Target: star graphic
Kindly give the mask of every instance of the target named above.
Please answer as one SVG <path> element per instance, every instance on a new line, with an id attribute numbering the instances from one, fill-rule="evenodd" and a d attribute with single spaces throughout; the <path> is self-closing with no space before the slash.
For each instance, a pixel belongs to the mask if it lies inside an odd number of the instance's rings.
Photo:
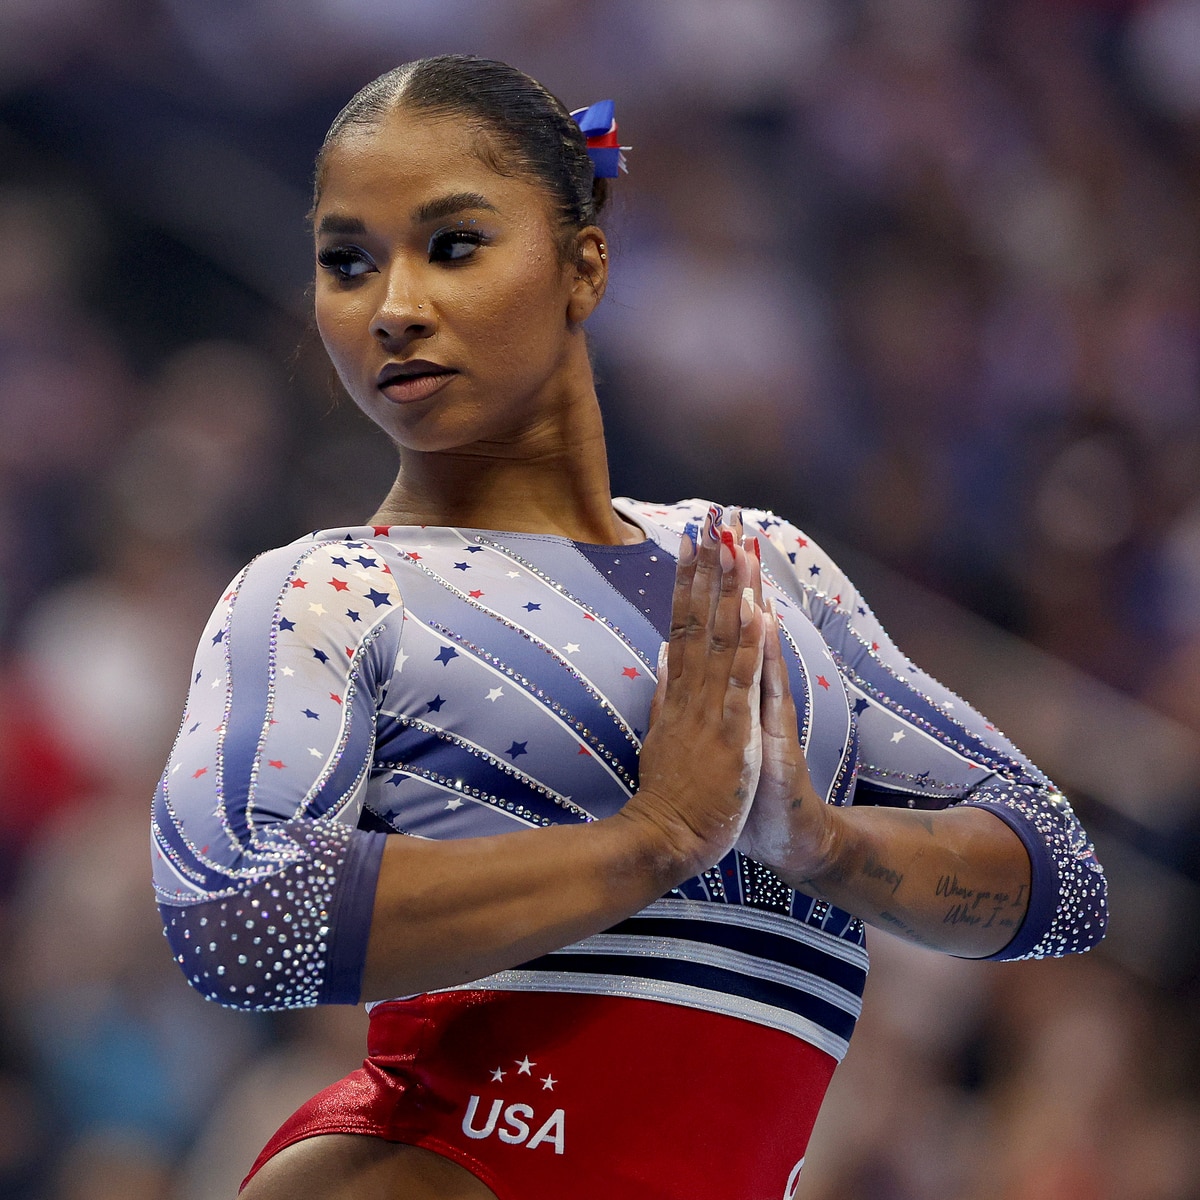
<path id="1" fill-rule="evenodd" d="M 637 678 L 640 674 L 640 673 L 636 668 L 628 667 L 622 670 L 622 675 L 628 678 L 633 679 Z"/>
<path id="2" fill-rule="evenodd" d="M 346 616 L 350 618 L 355 623 L 360 623 L 361 618 L 359 613 L 348 609 L 346 612 Z"/>
<path id="3" fill-rule="evenodd" d="M 514 740 L 509 749 L 505 752 L 515 761 L 517 757 L 527 753 L 527 741 L 523 742 L 518 742 Z"/>
<path id="4" fill-rule="evenodd" d="M 385 593 L 372 589 L 367 593 L 366 598 L 371 600 L 376 608 L 382 605 L 390 606 L 391 602 L 390 597 Z"/>
<path id="5" fill-rule="evenodd" d="M 518 571 L 511 571 L 506 573 L 506 577 L 511 579 L 514 578 L 518 578 L 520 574 Z"/>
<path id="6" fill-rule="evenodd" d="M 476 589 L 469 591 L 468 595 L 472 598 L 476 599 L 481 598 L 484 594 L 483 590 Z"/>
<path id="7" fill-rule="evenodd" d="M 453 658 L 458 657 L 458 652 L 451 647 L 445 645 L 438 653 L 435 657 L 435 661 L 440 661 L 443 665 L 447 665 Z"/>
<path id="8" fill-rule="evenodd" d="M 308 750 L 309 755 L 315 757 L 319 758 L 323 757 L 322 752 L 317 748 L 313 747 L 309 747 Z"/>
<path id="9" fill-rule="evenodd" d="M 295 629 L 295 623 L 282 616 L 280 616 L 279 627 L 280 631 L 289 631 Z"/>
<path id="10" fill-rule="evenodd" d="M 541 603 L 528 602 L 522 606 L 526 611 L 531 612 L 541 610 Z"/>
<path id="11" fill-rule="evenodd" d="M 220 630 L 212 637 L 212 644 L 215 645 L 223 641 L 225 635 L 224 630 Z"/>
<path id="12" fill-rule="evenodd" d="M 364 556 L 358 556 L 355 561 L 357 561 L 363 568 L 374 567 L 378 565 L 377 559 L 373 558 L 368 558 Z"/>
<path id="13" fill-rule="evenodd" d="M 433 700 L 426 702 L 428 712 L 440 712 L 441 709 L 445 702 L 443 698 L 438 693 Z"/>
<path id="14" fill-rule="evenodd" d="M 384 525 L 375 525 L 372 527 L 373 531 L 373 535 L 379 537 L 387 537 L 390 526 Z"/>
<path id="15" fill-rule="evenodd" d="M 823 675 L 819 675 L 817 679 L 817 684 L 825 690 L 829 689 L 830 685 L 827 679 Z"/>
<path id="16" fill-rule="evenodd" d="M 325 615 L 326 611 L 324 607 L 319 603 L 313 603 L 308 606 L 309 611 L 319 616 L 321 615 Z"/>
<path id="17" fill-rule="evenodd" d="M 445 807 L 447 810 L 454 811 L 463 806 L 464 802 L 461 798 L 456 797 L 447 801 Z"/>
<path id="18" fill-rule="evenodd" d="M 575 643 L 567 643 L 564 648 L 567 654 L 573 654 L 579 652 L 580 646 Z"/>
<path id="19" fill-rule="evenodd" d="M 469 564 L 465 562 L 457 562 L 453 564 L 454 569 L 465 571 L 471 569 Z"/>
<path id="20" fill-rule="evenodd" d="M 856 715 L 860 715 L 869 707 L 869 703 L 865 698 L 861 698 L 856 700 L 853 706 L 853 710 Z"/>
<path id="21" fill-rule="evenodd" d="M 896 731 L 891 737 L 890 741 L 894 744 L 897 744 L 906 737 L 904 731 Z"/>
<path id="22" fill-rule="evenodd" d="M 518 1068 L 518 1074 L 532 1075 L 532 1067 L 537 1064 L 530 1061 L 526 1055 L 522 1060 L 514 1060 Z"/>
<path id="23" fill-rule="evenodd" d="M 551 1074 L 546 1077 L 542 1078 L 542 1090 L 553 1090 L 554 1084 L 557 1082 Z"/>
<path id="24" fill-rule="evenodd" d="M 285 765 L 282 760 L 268 760 L 268 766 L 278 769 L 283 769 Z"/>
<path id="25" fill-rule="evenodd" d="M 318 720 L 320 719 L 319 714 L 305 707 L 303 714 L 306 718 Z"/>
<path id="26" fill-rule="evenodd" d="M 307 587 L 307 581 L 297 578 L 291 582 L 291 587 L 301 589 Z"/>
<path id="27" fill-rule="evenodd" d="M 503 1081 L 506 1072 L 502 1069 L 498 1067 L 491 1072 L 491 1077 L 492 1081 Z"/>
<path id="28" fill-rule="evenodd" d="M 340 592 L 343 591 L 348 591 L 349 587 L 348 583 L 335 577 L 328 582 L 334 589 Z"/>
<path id="29" fill-rule="evenodd" d="M 329 660 L 327 655 L 322 651 L 314 648 L 313 653 L 314 658 L 326 664 Z"/>
<path id="30" fill-rule="evenodd" d="M 329 698 L 340 705 L 343 702 L 341 697 L 334 693 L 329 693 Z"/>
<path id="31" fill-rule="evenodd" d="M 207 767 L 201 767 L 193 773 L 192 778 L 196 779 L 207 773 Z"/>
<path id="32" fill-rule="evenodd" d="M 821 569 L 819 566 L 815 564 L 809 567 L 810 576 L 814 577 L 820 575 Z"/>
<path id="33" fill-rule="evenodd" d="M 339 557 L 334 557 L 329 561 L 343 568 L 349 568 L 349 563 L 345 558 Z"/>
<path id="34" fill-rule="evenodd" d="M 503 689 L 499 687 L 494 688 L 489 690 L 486 696 L 487 701 L 494 702 L 502 696 L 504 695 Z"/>
<path id="35" fill-rule="evenodd" d="M 284 667 L 282 670 L 282 674 L 286 677 L 292 677 L 295 673 L 293 669 L 289 667 Z"/>
<path id="36" fill-rule="evenodd" d="M 467 547 L 466 550 L 467 553 L 478 553 L 483 551 L 483 547 L 477 546 Z"/>

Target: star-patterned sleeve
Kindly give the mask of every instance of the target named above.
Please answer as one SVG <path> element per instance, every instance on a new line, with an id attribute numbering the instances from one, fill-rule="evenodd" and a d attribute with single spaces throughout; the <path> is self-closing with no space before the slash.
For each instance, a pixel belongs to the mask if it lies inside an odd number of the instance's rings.
<path id="1" fill-rule="evenodd" d="M 356 829 L 373 756 L 377 713 L 397 654 L 404 613 L 399 590 L 386 565 L 363 543 L 302 542 L 263 554 L 240 573 L 218 604 L 200 640 L 182 726 L 154 799 L 152 829 L 155 887 L 168 938 L 179 966 L 195 989 L 228 1007 L 270 1009 L 357 1002 L 376 881 L 386 834 Z"/>
<path id="2" fill-rule="evenodd" d="M 1019 836 L 1031 859 L 1031 889 L 1027 917 L 1009 945 L 992 957 L 999 959 L 1041 958 L 1088 950 L 1102 939 L 1107 922 L 1106 881 L 1091 842 L 1062 793 L 989 722 L 956 695 L 906 660 L 842 570 L 797 528 L 771 515 L 746 513 L 746 520 L 763 528 L 769 543 L 763 550 L 764 564 L 807 613 L 834 655 L 855 719 L 859 741 L 859 764 L 854 803 L 936 809 L 962 804 L 986 808 L 1006 822 Z"/>

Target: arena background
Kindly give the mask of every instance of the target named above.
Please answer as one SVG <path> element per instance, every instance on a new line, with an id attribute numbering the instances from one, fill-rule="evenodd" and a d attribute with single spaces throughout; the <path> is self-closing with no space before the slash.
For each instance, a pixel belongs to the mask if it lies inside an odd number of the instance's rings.
<path id="1" fill-rule="evenodd" d="M 609 225 L 615 275 L 593 334 L 619 492 L 663 500 L 700 493 L 776 507 L 842 554 L 904 649 L 985 710 L 1066 787 L 1090 826 L 1111 876 L 1112 932 L 1101 950 L 1079 961 L 991 966 L 938 957 L 875 934 L 866 1016 L 822 1118 L 799 1194 L 806 1200 L 1185 1200 L 1200 1196 L 1197 954 L 1200 860 L 1200 2 L 989 0 L 2 0 L 0 31 L 0 1194 L 13 1200 L 224 1200 L 279 1118 L 358 1060 L 365 1018 L 357 1009 L 252 1017 L 208 1006 L 185 987 L 163 943 L 148 889 L 148 799 L 173 735 L 199 627 L 233 571 L 258 549 L 370 513 L 394 469 L 390 449 L 338 394 L 307 324 L 309 163 L 327 124 L 356 87 L 401 60 L 454 49 L 507 58 L 576 106 L 611 95 L 632 154 Z"/>

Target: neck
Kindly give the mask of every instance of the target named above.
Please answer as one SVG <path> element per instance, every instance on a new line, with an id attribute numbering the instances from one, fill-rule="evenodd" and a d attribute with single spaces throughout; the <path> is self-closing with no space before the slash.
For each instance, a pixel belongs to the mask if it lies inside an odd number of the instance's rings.
<path id="1" fill-rule="evenodd" d="M 600 409 L 592 388 L 586 394 L 557 408 L 553 417 L 507 441 L 484 442 L 448 451 L 429 452 L 402 450 L 400 473 L 372 523 L 442 525 L 557 535 L 584 542 L 619 545 L 643 540 L 644 533 L 614 512 Z"/>

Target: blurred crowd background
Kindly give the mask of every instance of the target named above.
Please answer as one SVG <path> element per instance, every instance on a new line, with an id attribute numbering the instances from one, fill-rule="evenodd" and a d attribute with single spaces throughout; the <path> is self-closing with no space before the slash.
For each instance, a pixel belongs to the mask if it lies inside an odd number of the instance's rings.
<path id="1" fill-rule="evenodd" d="M 197 632 L 230 575 L 257 550 L 370 514 L 394 471 L 392 451 L 339 394 L 307 320 L 309 164 L 326 126 L 352 92 L 384 69 L 422 54 L 461 50 L 509 59 L 575 106 L 612 95 L 631 162 L 609 222 L 615 278 L 593 334 L 618 491 L 654 500 L 699 494 L 777 508 L 844 555 L 902 646 L 994 717 L 1066 787 L 1094 833 L 1112 879 L 1113 936 L 1080 961 L 996 966 L 936 957 L 875 934 L 866 1015 L 821 1120 L 798 1195 L 816 1200 L 1193 1200 L 1200 1184 L 1200 0 L 0 0 L 0 1194 L 13 1200 L 228 1200 L 261 1143 L 293 1105 L 358 1063 L 365 1020 L 357 1009 L 255 1016 L 220 1011 L 189 992 L 170 959 L 150 897 L 147 844 L 148 799 L 176 729 Z"/>

